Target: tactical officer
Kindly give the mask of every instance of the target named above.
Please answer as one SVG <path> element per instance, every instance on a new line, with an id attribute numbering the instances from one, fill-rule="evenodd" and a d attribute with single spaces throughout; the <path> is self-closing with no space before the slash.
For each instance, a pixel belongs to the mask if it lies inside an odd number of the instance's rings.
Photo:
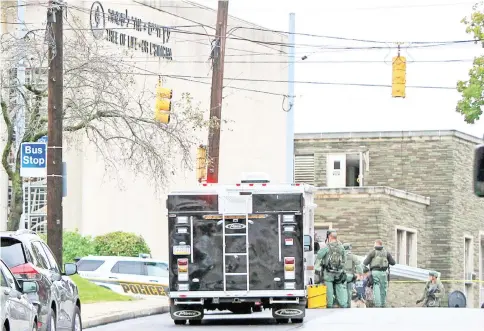
<path id="1" fill-rule="evenodd" d="M 369 265 L 373 281 L 373 287 L 374 303 L 377 308 L 381 307 L 385 307 L 386 302 L 388 279 L 387 280 L 388 274 L 387 272 L 389 265 L 395 265 L 396 263 L 394 259 L 391 255 L 383 246 L 382 240 L 376 240 L 374 244 L 374 249 L 371 251 L 369 253 L 363 262 L 365 266 Z"/>
<path id="2" fill-rule="evenodd" d="M 358 259 L 355 255 L 353 255 L 351 251 L 352 247 L 350 243 L 346 243 L 343 245 L 346 252 L 346 262 L 344 267 L 346 274 L 346 280 L 347 294 L 348 298 L 347 307 L 350 308 L 354 285 L 358 274 L 362 274 L 362 268 Z"/>
<path id="3" fill-rule="evenodd" d="M 334 295 L 340 308 L 346 308 L 348 300 L 347 297 L 347 292 L 345 286 L 345 280 L 346 273 L 344 272 L 344 268 L 346 261 L 346 253 L 342 244 L 337 239 L 337 232 L 330 230 L 328 233 L 328 242 L 326 246 L 320 249 L 317 256 L 317 259 L 321 260 L 321 270 L 323 274 L 324 282 L 327 288 L 327 308 L 332 308 L 334 301 Z"/>
<path id="4" fill-rule="evenodd" d="M 440 307 L 441 301 L 445 290 L 443 285 L 438 278 L 438 273 L 434 271 L 429 271 L 429 279 L 425 286 L 424 292 L 421 299 L 417 300 L 416 304 L 423 302 L 425 307 Z"/>

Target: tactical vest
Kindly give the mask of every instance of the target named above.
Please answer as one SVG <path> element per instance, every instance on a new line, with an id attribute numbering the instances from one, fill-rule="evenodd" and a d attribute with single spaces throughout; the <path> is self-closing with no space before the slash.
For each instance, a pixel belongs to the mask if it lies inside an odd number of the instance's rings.
<path id="1" fill-rule="evenodd" d="M 388 259 L 387 256 L 388 255 L 387 251 L 383 248 L 380 250 L 376 250 L 375 248 L 375 255 L 371 261 L 370 265 L 370 269 L 376 268 L 383 269 L 387 269 L 389 265 Z"/>
<path id="2" fill-rule="evenodd" d="M 345 268 L 344 266 L 345 272 L 349 273 L 356 274 L 356 266 L 354 262 L 353 254 L 352 253 L 348 253 L 346 259 Z"/>

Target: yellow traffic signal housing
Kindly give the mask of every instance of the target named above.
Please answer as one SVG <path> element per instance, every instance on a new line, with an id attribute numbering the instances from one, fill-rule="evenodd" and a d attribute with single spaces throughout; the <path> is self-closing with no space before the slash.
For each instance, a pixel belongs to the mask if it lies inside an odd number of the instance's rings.
<path id="1" fill-rule="evenodd" d="M 204 145 L 200 145 L 197 150 L 197 179 L 200 183 L 201 182 L 207 178 L 207 147 Z"/>
<path id="2" fill-rule="evenodd" d="M 161 123 L 165 124 L 169 124 L 170 120 L 170 114 L 172 106 L 171 101 L 173 94 L 172 89 L 165 88 L 161 86 L 161 82 L 159 82 L 156 89 L 155 113 L 155 120 Z"/>
<path id="3" fill-rule="evenodd" d="M 406 58 L 401 56 L 397 56 L 392 58 L 392 97 L 396 98 L 398 97 L 405 98 L 406 80 Z"/>

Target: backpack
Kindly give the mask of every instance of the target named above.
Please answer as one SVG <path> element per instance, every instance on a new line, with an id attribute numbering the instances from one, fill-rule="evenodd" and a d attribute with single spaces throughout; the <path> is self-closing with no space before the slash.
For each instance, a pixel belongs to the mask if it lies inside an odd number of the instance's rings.
<path id="1" fill-rule="evenodd" d="M 344 269 L 348 273 L 356 274 L 354 259 L 352 253 L 347 254 L 347 257 Z"/>
<path id="2" fill-rule="evenodd" d="M 342 270 L 344 266 L 342 262 L 343 256 L 342 250 L 339 244 L 337 243 L 330 243 L 328 246 L 329 249 L 328 254 L 327 263 L 326 263 L 328 271 L 338 271 Z"/>
<path id="3" fill-rule="evenodd" d="M 387 257 L 387 251 L 384 249 L 380 249 L 382 250 L 375 250 L 375 255 L 371 262 L 371 267 L 373 268 L 375 267 L 384 269 L 388 268 L 389 264 Z"/>

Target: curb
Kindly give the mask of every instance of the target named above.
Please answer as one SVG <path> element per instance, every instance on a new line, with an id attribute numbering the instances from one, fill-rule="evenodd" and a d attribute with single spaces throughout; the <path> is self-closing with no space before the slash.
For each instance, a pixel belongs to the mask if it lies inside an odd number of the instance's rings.
<path id="1" fill-rule="evenodd" d="M 126 320 L 150 316 L 152 315 L 163 314 L 169 312 L 170 308 L 169 306 L 158 307 L 152 308 L 142 309 L 134 311 L 118 313 L 103 317 L 88 320 L 83 323 L 83 329 L 86 329 Z"/>

